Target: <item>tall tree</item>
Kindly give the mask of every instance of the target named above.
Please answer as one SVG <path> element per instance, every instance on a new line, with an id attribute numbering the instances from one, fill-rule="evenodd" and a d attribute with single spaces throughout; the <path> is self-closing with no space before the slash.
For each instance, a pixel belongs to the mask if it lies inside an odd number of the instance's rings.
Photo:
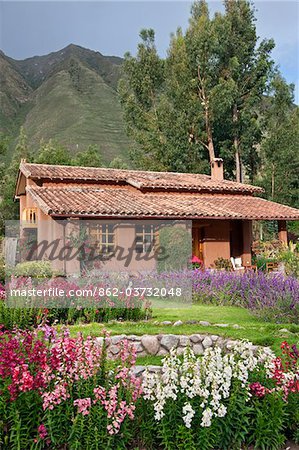
<path id="1" fill-rule="evenodd" d="M 25 131 L 23 127 L 21 127 L 20 132 L 15 150 L 14 155 L 9 166 L 5 171 L 5 175 L 3 177 L 1 181 L 0 188 L 0 234 L 4 234 L 5 224 L 5 220 L 12 220 L 17 219 L 18 215 L 18 206 L 16 202 L 14 202 L 14 195 L 17 177 L 20 161 L 23 159 L 30 159 L 30 153 L 28 145 L 27 138 Z"/>
<path id="2" fill-rule="evenodd" d="M 39 151 L 36 155 L 34 159 L 34 163 L 45 164 L 54 164 L 71 165 L 72 158 L 69 152 L 66 148 L 59 144 L 51 140 L 47 142 L 41 141 Z"/>
<path id="3" fill-rule="evenodd" d="M 200 0 L 193 4 L 188 28 L 185 35 L 180 29 L 172 36 L 167 56 L 164 64 L 158 57 L 153 38 L 153 32 L 144 31 L 142 37 L 143 41 L 139 46 L 136 58 L 127 55 L 124 67 L 125 77 L 120 86 L 120 91 L 128 130 L 136 144 L 135 159 L 145 168 L 192 171 L 205 170 L 204 160 L 209 163 L 216 156 L 225 156 L 227 174 L 231 176 L 235 173 L 236 181 L 242 181 L 242 161 L 251 179 L 257 170 L 258 154 L 257 149 L 261 136 L 259 107 L 269 81 L 273 64 L 270 54 L 274 44 L 272 40 L 263 42 L 258 46 L 253 8 L 247 0 L 233 0 L 225 1 L 225 14 L 218 13 L 211 19 L 206 1 Z M 149 64 L 153 59 L 157 63 L 148 68 Z"/>
<path id="4" fill-rule="evenodd" d="M 225 20 L 220 21 L 215 17 L 216 28 L 218 23 L 218 33 L 222 35 L 219 48 L 220 77 L 229 90 L 228 98 L 231 102 L 228 110 L 221 108 L 227 119 L 228 140 L 235 160 L 235 173 L 236 181 L 242 181 L 242 167 L 244 163 L 251 180 L 257 168 L 254 162 L 259 158 L 256 149 L 261 137 L 259 114 L 259 108 L 270 81 L 273 67 L 273 61 L 270 56 L 274 45 L 274 40 L 264 40 L 258 45 L 259 39 L 256 32 L 254 10 L 249 1 L 245 0 L 225 0 Z"/>
<path id="5" fill-rule="evenodd" d="M 149 30 L 142 30 L 140 34 L 141 42 L 139 43 L 136 58 L 129 53 L 126 54 L 123 66 L 124 76 L 119 85 L 119 90 L 121 102 L 124 108 L 124 114 L 126 125 L 128 135 L 133 138 L 135 145 L 131 153 L 132 158 L 136 165 L 141 165 L 145 168 L 150 168 L 163 169 L 161 146 L 163 143 L 163 136 L 161 130 L 157 107 L 159 96 L 164 79 L 163 62 L 157 52 L 155 44 L 155 32 L 150 28 Z"/>
<path id="6" fill-rule="evenodd" d="M 89 145 L 86 149 L 76 154 L 75 158 L 71 161 L 73 165 L 85 167 L 99 167 L 103 166 L 102 159 L 97 145 Z"/>
<path id="7" fill-rule="evenodd" d="M 299 207 L 299 182 L 298 178 L 299 168 L 299 108 L 293 105 L 294 85 L 288 85 L 281 76 L 276 76 L 272 83 L 272 95 L 269 100 L 269 105 L 265 115 L 266 128 L 264 137 L 261 147 L 263 159 L 262 183 L 265 188 L 267 197 L 275 201 L 287 203 L 292 206 Z"/>

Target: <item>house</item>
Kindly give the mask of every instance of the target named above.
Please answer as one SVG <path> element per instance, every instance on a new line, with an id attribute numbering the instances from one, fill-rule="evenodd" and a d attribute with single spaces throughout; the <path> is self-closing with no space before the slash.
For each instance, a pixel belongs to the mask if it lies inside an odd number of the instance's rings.
<path id="1" fill-rule="evenodd" d="M 192 238 L 192 253 L 203 260 L 205 267 L 211 267 L 217 258 L 241 257 L 243 266 L 251 265 L 252 220 L 278 220 L 279 239 L 283 242 L 287 242 L 286 221 L 299 220 L 299 210 L 257 197 L 263 190 L 259 187 L 225 180 L 223 176 L 223 160 L 218 158 L 213 161 L 210 175 L 113 169 L 107 168 L 91 168 L 38 164 L 32 164 L 22 161 L 19 169 L 15 197 L 20 203 L 20 216 L 22 235 L 40 242 L 51 239 L 58 239 L 61 246 L 65 241 L 65 227 L 59 226 L 60 221 L 67 222 L 69 227 L 74 227 L 78 220 L 88 221 L 90 228 L 90 236 L 103 251 L 110 254 L 116 246 L 124 246 L 133 241 L 135 254 L 146 253 L 150 244 L 154 241 L 156 230 L 163 221 L 185 222 Z M 60 269 L 67 273 L 78 268 L 75 261 L 60 261 Z M 153 268 L 153 262 L 144 260 L 134 268 Z"/>

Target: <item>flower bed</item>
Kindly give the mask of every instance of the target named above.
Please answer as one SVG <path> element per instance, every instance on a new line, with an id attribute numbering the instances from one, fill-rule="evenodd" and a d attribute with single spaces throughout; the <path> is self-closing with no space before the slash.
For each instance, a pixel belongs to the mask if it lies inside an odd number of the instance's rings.
<path id="1" fill-rule="evenodd" d="M 296 278 L 286 277 L 280 274 L 270 274 L 247 272 L 243 274 L 239 274 L 234 272 L 221 272 L 201 271 L 195 270 L 192 275 L 192 279 L 194 300 L 213 304 L 241 306 L 248 308 L 260 317 L 266 320 L 283 323 L 299 323 L 299 282 Z"/>
<path id="2" fill-rule="evenodd" d="M 203 356 L 196 356 L 188 346 L 180 358 L 174 351 L 163 360 L 162 375 L 144 375 L 142 380 L 134 375 L 135 351 L 126 340 L 120 343 L 121 351 L 118 362 L 107 360 L 105 348 L 100 346 L 91 338 L 83 339 L 80 335 L 75 339 L 70 338 L 66 329 L 58 335 L 50 326 L 43 326 L 39 331 L 0 332 L 0 438 L 1 448 L 40 449 L 120 449 L 141 447 L 147 449 L 231 449 L 252 444 L 257 448 L 278 449 L 289 435 L 298 440 L 299 414 L 299 392 L 298 349 L 283 342 L 283 358 L 278 358 L 268 349 L 255 353 L 249 343 L 237 343 L 230 353 L 223 353 L 219 347 L 205 349 Z"/>
<path id="3" fill-rule="evenodd" d="M 5 302 L 5 291 L 0 285 L 0 324 L 4 325 L 6 329 L 12 329 L 16 326 L 20 328 L 36 327 L 46 318 L 49 323 L 73 324 L 77 323 L 106 322 L 113 319 L 132 320 L 141 320 L 150 316 L 150 303 L 141 296 L 121 294 L 116 297 L 106 295 L 107 289 L 106 284 L 89 282 L 82 285 L 75 281 L 62 278 L 56 278 L 44 280 L 33 280 L 29 277 L 12 278 L 6 289 L 21 291 L 25 289 L 27 293 L 35 289 L 50 292 L 42 297 L 24 296 L 12 296 Z M 64 292 L 63 296 L 58 297 L 56 292 Z"/>

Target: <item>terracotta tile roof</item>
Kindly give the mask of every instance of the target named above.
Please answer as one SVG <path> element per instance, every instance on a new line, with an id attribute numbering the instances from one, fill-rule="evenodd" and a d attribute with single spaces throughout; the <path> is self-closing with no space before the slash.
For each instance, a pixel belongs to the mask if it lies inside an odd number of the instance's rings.
<path id="1" fill-rule="evenodd" d="M 240 219 L 276 219 L 299 220 L 299 210 L 252 196 L 211 194 L 206 195 L 197 193 L 178 193 L 144 192 L 127 188 L 123 187 L 107 188 L 81 187 L 27 187 L 27 191 L 40 208 L 47 214 L 56 216 L 83 215 L 101 217 L 123 217 L 138 218 L 142 217 L 161 218 L 217 218 Z"/>
<path id="2" fill-rule="evenodd" d="M 88 168 L 72 166 L 66 166 L 39 164 L 33 164 L 22 162 L 20 166 L 20 171 L 28 178 L 35 180 L 51 180 L 57 182 L 67 181 L 72 182 L 97 182 L 100 184 L 109 182 L 112 184 L 131 185 L 141 190 L 164 190 L 208 192 L 225 192 L 250 194 L 263 191 L 261 188 L 249 185 L 226 180 L 221 181 L 213 180 L 207 175 L 197 174 L 166 172 L 159 172 L 126 170 L 103 168 Z"/>

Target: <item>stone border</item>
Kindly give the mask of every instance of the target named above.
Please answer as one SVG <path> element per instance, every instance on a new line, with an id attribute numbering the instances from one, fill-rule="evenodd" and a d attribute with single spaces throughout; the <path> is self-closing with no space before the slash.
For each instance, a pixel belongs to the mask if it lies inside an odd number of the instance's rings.
<path id="1" fill-rule="evenodd" d="M 120 345 L 121 341 L 126 340 L 135 346 L 137 353 L 137 357 L 156 356 L 164 356 L 170 353 L 171 349 L 176 348 L 178 356 L 182 354 L 187 346 L 188 346 L 192 349 L 195 355 L 202 355 L 207 348 L 218 346 L 224 350 L 229 351 L 238 341 L 216 335 L 201 334 L 183 335 L 168 334 L 150 335 L 136 336 L 138 335 L 122 335 L 112 336 L 106 339 L 107 353 L 108 357 L 114 359 L 118 357 L 120 350 Z M 95 338 L 99 344 L 103 345 L 104 338 L 102 337 Z M 253 350 L 257 349 L 257 346 L 252 346 Z"/>

